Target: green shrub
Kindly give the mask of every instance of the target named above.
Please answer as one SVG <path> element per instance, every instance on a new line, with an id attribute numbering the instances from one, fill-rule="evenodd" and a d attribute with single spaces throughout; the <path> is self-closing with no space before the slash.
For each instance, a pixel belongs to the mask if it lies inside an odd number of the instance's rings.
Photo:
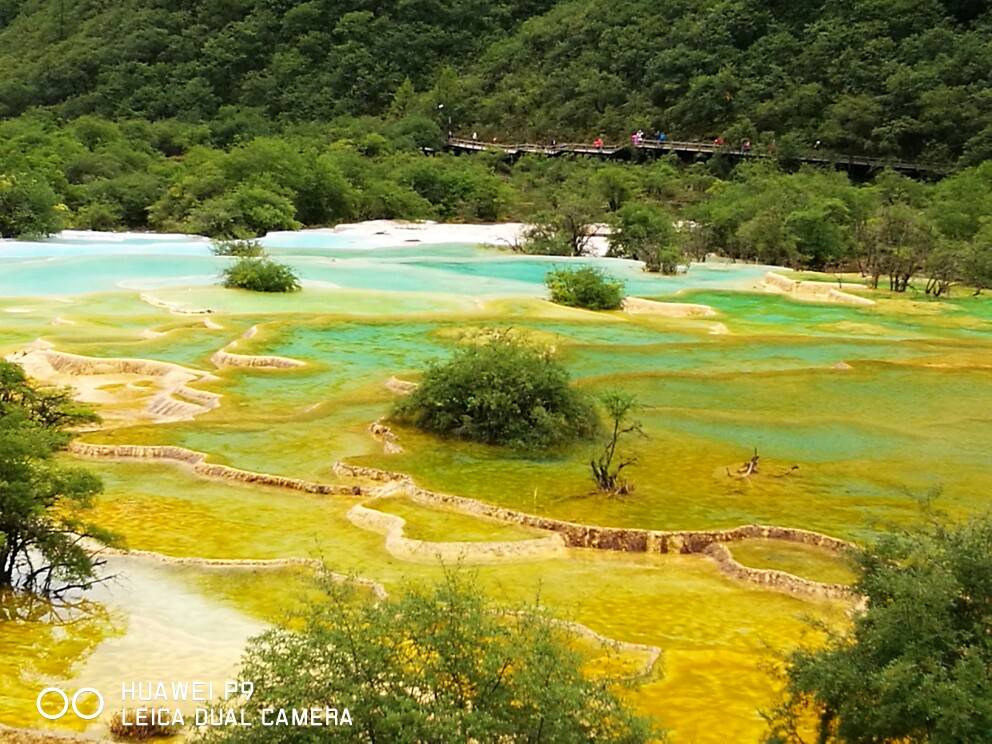
<path id="1" fill-rule="evenodd" d="M 245 238 L 256 237 L 276 230 L 296 230 L 302 225 L 294 219 L 295 207 L 287 189 L 265 183 L 243 182 L 230 191 L 203 201 L 189 212 L 188 229 L 195 233 L 221 238 Z"/>
<path id="2" fill-rule="evenodd" d="M 101 200 L 84 205 L 78 209 L 71 219 L 72 228 L 102 231 L 110 231 L 120 227 L 121 221 L 121 210 L 119 205 Z"/>
<path id="3" fill-rule="evenodd" d="M 622 206 L 612 220 L 613 229 L 609 237 L 609 256 L 644 261 L 646 271 L 675 274 L 683 257 L 678 245 L 678 234 L 674 226 L 672 216 L 662 209 L 649 204 L 629 203 Z"/>
<path id="4" fill-rule="evenodd" d="M 882 534 L 867 551 L 852 554 L 859 576 L 852 592 L 865 608 L 854 615 L 849 629 L 828 632 L 826 642 L 794 651 L 785 669 L 788 679 L 783 701 L 768 718 L 772 726 L 766 742 L 798 742 L 795 725 L 800 721 L 810 736 L 804 741 L 837 742 L 988 742 L 992 724 L 992 697 L 989 693 L 989 670 L 992 666 L 992 644 L 988 641 L 992 603 L 992 513 L 987 512 L 959 525 L 936 519 L 929 512 L 921 525 Z"/>
<path id="5" fill-rule="evenodd" d="M 573 256 L 572 248 L 566 236 L 552 225 L 546 223 L 534 224 L 526 229 L 519 244 L 514 246 L 514 250 L 530 255 L 567 256 Z"/>
<path id="6" fill-rule="evenodd" d="M 221 715 L 243 715 L 249 726 L 201 727 L 194 740 L 200 744 L 302 744 L 306 742 L 481 742 L 528 742 L 634 744 L 664 741 L 649 720 L 638 717 L 621 696 L 621 688 L 602 675 L 587 675 L 588 655 L 577 648 L 575 632 L 547 616 L 543 608 L 530 605 L 505 607 L 492 602 L 480 591 L 476 577 L 447 573 L 435 587 L 405 584 L 392 596 L 375 602 L 351 585 L 325 578 L 319 583 L 324 592 L 287 623 L 249 641 L 239 678 L 255 681 L 250 700 L 222 704 Z M 273 709 L 325 708 L 334 703 L 343 721 L 345 705 L 351 724 L 315 729 L 263 726 L 264 715 L 274 721 Z"/>
<path id="7" fill-rule="evenodd" d="M 60 208 L 56 194 L 46 181 L 40 177 L 29 174 L 12 175 L 0 172 L 0 238 L 40 238 L 57 232 L 62 228 Z"/>
<path id="8" fill-rule="evenodd" d="M 222 285 L 227 288 L 234 288 L 260 292 L 295 292 L 301 289 L 298 277 L 289 267 L 265 257 L 242 257 L 222 272 Z"/>
<path id="9" fill-rule="evenodd" d="M 584 266 L 572 269 L 565 268 L 553 270 L 546 275 L 545 282 L 550 292 L 550 301 L 563 305 L 594 310 L 611 310 L 619 308 L 623 300 L 624 282 L 607 277 L 601 270 L 591 266 Z"/>
<path id="10" fill-rule="evenodd" d="M 505 331 L 500 331 L 477 343 L 460 348 L 448 361 L 435 363 L 427 369 L 418 388 L 395 405 L 392 416 L 396 420 L 438 435 L 462 438 L 487 444 L 530 449 L 547 449 L 591 436 L 597 429 L 597 419 L 594 407 L 581 392 L 570 385 L 568 373 L 549 351 L 521 341 Z"/>
<path id="11" fill-rule="evenodd" d="M 212 253 L 217 256 L 250 257 L 261 257 L 265 255 L 264 250 L 260 243 L 256 240 L 228 240 L 226 241 L 215 241 L 211 247 Z"/>

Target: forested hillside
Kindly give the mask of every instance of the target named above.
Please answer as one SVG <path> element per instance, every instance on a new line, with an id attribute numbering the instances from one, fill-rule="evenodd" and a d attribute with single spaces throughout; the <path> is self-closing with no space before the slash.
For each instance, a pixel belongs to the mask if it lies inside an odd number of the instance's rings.
<path id="1" fill-rule="evenodd" d="M 820 141 L 833 151 L 953 161 L 962 155 L 971 164 L 992 155 L 992 22 L 987 1 L 969 0 L 669 0 L 664 3 L 570 0 L 524 25 L 518 33 L 492 46 L 475 69 L 480 119 L 505 130 L 580 132 L 658 128 L 683 136 L 722 136 L 729 141 L 788 137 L 798 144 Z"/>
<path id="2" fill-rule="evenodd" d="M 33 107 L 51 107 L 65 119 L 90 114 L 111 118 L 210 120 L 232 116 L 231 106 L 241 107 L 238 116 L 299 122 L 349 115 L 382 115 L 400 105 L 437 118 L 442 127 L 500 137 L 612 138 L 638 128 L 665 131 L 679 138 L 715 137 L 804 145 L 820 140 L 824 149 L 974 165 L 992 154 L 992 13 L 982 0 L 670 0 L 666 2 L 575 0 L 313 0 L 301 3 L 288 0 L 0 0 L 0 117 L 16 116 Z"/>
<path id="3" fill-rule="evenodd" d="M 0 116 L 15 116 L 31 106 L 55 106 L 68 118 L 91 112 L 108 117 L 181 118 L 194 120 L 213 117 L 224 104 L 260 105 L 268 114 L 302 121 L 346 114 L 382 113 L 406 78 L 421 90 L 432 85 L 445 64 L 464 65 L 475 59 L 492 43 L 512 32 L 522 21 L 549 8 L 554 0 L 493 1 L 489 0 L 406 0 L 385 3 L 378 0 L 129 0 L 123 2 L 52 0 L 0 0 Z"/>

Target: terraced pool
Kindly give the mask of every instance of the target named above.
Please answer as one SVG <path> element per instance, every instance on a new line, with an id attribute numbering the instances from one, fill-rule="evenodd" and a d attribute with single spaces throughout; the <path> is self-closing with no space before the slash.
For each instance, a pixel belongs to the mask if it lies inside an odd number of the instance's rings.
<path id="1" fill-rule="evenodd" d="M 984 297 L 938 301 L 880 296 L 872 306 L 807 303 L 760 291 L 766 267 L 705 264 L 675 278 L 651 277 L 630 263 L 585 258 L 624 279 L 632 295 L 711 306 L 715 315 L 695 317 L 587 312 L 553 306 L 541 299 L 543 274 L 559 261 L 527 258 L 466 245 L 365 246 L 322 232 L 272 236 L 270 249 L 302 273 L 306 290 L 295 296 L 263 297 L 210 286 L 224 261 L 210 256 L 205 241 L 185 237 L 76 235 L 33 245 L 0 240 L 0 354 L 15 354 L 40 339 L 52 348 L 35 353 L 80 355 L 75 380 L 105 396 L 99 404 L 114 427 L 82 436 L 84 442 L 109 445 L 172 445 L 205 454 L 209 463 L 321 483 L 364 486 L 333 467 L 339 462 L 408 474 L 421 486 L 544 517 L 602 526 L 663 530 L 708 530 L 754 523 L 812 530 L 853 541 L 870 541 L 885 525 L 915 519 L 922 496 L 939 489 L 938 506 L 954 516 L 984 508 L 992 469 L 992 314 Z M 499 598 L 541 598 L 561 615 L 617 640 L 659 646 L 664 652 L 655 675 L 631 693 L 637 705 L 671 730 L 674 742 L 758 741 L 764 727 L 757 709 L 768 706 L 776 688 L 762 661 L 797 644 L 807 631 L 803 615 L 845 623 L 846 601 L 787 594 L 733 580 L 705 555 L 656 555 L 565 549 L 475 566 L 480 584 Z M 84 619 L 68 624 L 10 597 L 0 598 L 0 724 L 42 728 L 33 700 L 41 686 L 114 686 L 125 667 L 135 678 L 164 679 L 177 675 L 223 680 L 235 668 L 244 640 L 298 601 L 308 569 L 299 565 L 222 567 L 123 555 L 111 560 L 121 579 L 90 593 Z M 200 476 L 179 462 L 67 458 L 99 473 L 106 485 L 94 518 L 125 537 L 130 548 L 172 558 L 239 560 L 317 559 L 336 572 L 368 577 L 393 590 L 403 579 L 431 580 L 443 570 L 434 562 L 405 560 L 387 551 L 385 536 L 358 526 L 348 513 L 358 503 L 405 519 L 404 538 L 425 543 L 523 542 L 542 532 L 424 505 L 402 496 L 369 500 L 367 494 L 320 494 Z M 367 426 L 387 413 L 396 393 L 385 385 L 392 376 L 411 381 L 427 361 L 450 354 L 466 330 L 508 325 L 554 346 L 580 385 L 594 391 L 620 386 L 638 395 L 646 438 L 636 444 L 635 494 L 620 500 L 593 495 L 587 472 L 591 444 L 540 461 L 465 443 L 440 442 L 415 431 L 393 427 L 403 452 L 388 455 Z M 221 395 L 218 407 L 175 420 L 141 411 L 143 395 L 164 378 L 113 371 L 117 358 L 173 363 L 191 372 L 190 389 Z M 734 557 L 747 567 L 787 571 L 818 582 L 848 583 L 851 569 L 833 552 L 771 540 L 748 540 L 731 546 Z M 284 357 L 304 363 L 292 368 L 219 366 L 212 360 L 220 348 L 239 355 Z M 731 476 L 758 449 L 761 474 L 746 480 Z"/>

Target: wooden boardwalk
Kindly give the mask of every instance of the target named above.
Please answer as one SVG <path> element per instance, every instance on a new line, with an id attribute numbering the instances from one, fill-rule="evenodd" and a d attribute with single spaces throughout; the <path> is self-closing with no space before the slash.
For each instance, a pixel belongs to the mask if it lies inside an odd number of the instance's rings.
<path id="1" fill-rule="evenodd" d="M 705 159 L 719 154 L 734 160 L 758 158 L 763 159 L 776 157 L 768 152 L 747 151 L 709 142 L 693 142 L 645 140 L 636 147 L 631 143 L 618 144 L 612 143 L 600 147 L 587 143 L 558 143 L 551 145 L 524 143 L 507 144 L 486 142 L 459 138 L 447 138 L 445 148 L 451 151 L 471 153 L 498 150 L 515 158 L 527 153 L 552 157 L 569 154 L 610 158 L 629 158 L 635 150 L 659 154 L 673 153 L 684 159 Z M 874 172 L 889 168 L 902 173 L 917 175 L 922 174 L 942 175 L 952 170 L 952 166 L 945 164 L 928 164 L 891 159 L 838 155 L 816 152 L 788 158 L 793 161 L 842 169 Z"/>

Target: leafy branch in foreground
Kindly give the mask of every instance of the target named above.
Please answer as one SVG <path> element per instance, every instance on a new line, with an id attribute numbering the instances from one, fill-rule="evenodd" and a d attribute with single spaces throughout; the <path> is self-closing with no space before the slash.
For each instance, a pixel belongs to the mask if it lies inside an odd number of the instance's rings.
<path id="1" fill-rule="evenodd" d="M 639 718 L 621 701 L 609 680 L 586 677 L 583 668 L 585 659 L 566 629 L 535 608 L 502 608 L 486 598 L 472 579 L 448 572 L 435 586 L 404 586 L 396 596 L 376 603 L 350 584 L 322 580 L 323 597 L 311 603 L 291 627 L 274 628 L 249 641 L 240 676 L 254 682 L 254 692 L 241 710 L 247 720 L 260 721 L 264 709 L 336 708 L 339 721 L 346 707 L 353 725 L 315 728 L 271 727 L 217 727 L 201 736 L 208 741 L 287 743 L 335 741 L 394 742 L 608 742 L 616 744 L 643 744 L 660 736 L 645 719 Z"/>
<path id="2" fill-rule="evenodd" d="M 992 658 L 989 630 L 992 620 L 992 514 L 987 513 L 955 528 L 936 523 L 926 527 L 883 536 L 877 545 L 857 556 L 860 578 L 853 589 L 865 598 L 865 610 L 856 617 L 849 633 L 831 633 L 825 648 L 801 650 L 792 655 L 787 668 L 788 680 L 784 702 L 767 716 L 772 726 L 768 741 L 773 744 L 891 742 L 926 742 L 935 744 L 990 741 L 992 726 L 992 686 L 989 675 Z"/>
<path id="3" fill-rule="evenodd" d="M 92 555 L 83 545 L 88 537 L 112 544 L 116 536 L 85 521 L 82 515 L 94 504 L 94 497 L 103 489 L 99 479 L 88 470 L 62 466 L 55 461 L 55 454 L 65 447 L 71 437 L 69 428 L 98 420 L 95 414 L 71 401 L 68 390 L 45 390 L 36 388 L 28 382 L 20 365 L 0 360 L 0 589 L 19 589 L 46 595 L 60 595 L 72 589 L 87 589 L 99 580 L 97 570 L 103 562 Z"/>

